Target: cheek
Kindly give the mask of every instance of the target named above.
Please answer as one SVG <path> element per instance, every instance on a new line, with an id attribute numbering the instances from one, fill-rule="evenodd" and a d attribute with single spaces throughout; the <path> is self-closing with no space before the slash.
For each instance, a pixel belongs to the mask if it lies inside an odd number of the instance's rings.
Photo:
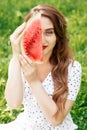
<path id="1" fill-rule="evenodd" d="M 55 36 L 51 38 L 50 36 L 50 42 L 53 47 L 55 46 L 56 42 L 56 37 Z"/>

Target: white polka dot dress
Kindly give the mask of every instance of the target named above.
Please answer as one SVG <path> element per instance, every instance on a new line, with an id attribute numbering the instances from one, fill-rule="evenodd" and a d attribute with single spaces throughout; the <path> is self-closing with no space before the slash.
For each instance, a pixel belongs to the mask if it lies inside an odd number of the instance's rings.
<path id="1" fill-rule="evenodd" d="M 74 130 L 78 128 L 77 125 L 75 125 L 70 114 L 71 113 L 68 113 L 64 120 L 60 125 L 53 127 L 49 121 L 45 118 L 45 116 L 39 106 L 28 84 L 24 78 L 23 77 L 25 87 L 23 103 L 24 105 L 24 112 L 18 115 L 17 119 L 14 121 L 13 121 L 10 123 L 2 125 L 0 125 L 0 130 L 8 130 L 6 129 L 13 130 Z M 71 62 L 68 68 L 68 83 L 69 93 L 67 99 L 75 101 L 80 88 L 81 79 L 81 75 L 82 71 L 79 62 L 75 61 L 73 65 L 72 66 Z M 42 84 L 42 88 L 43 86 L 46 92 L 47 92 L 49 96 L 52 96 L 54 89 L 54 85 L 52 79 L 51 72 L 50 72 Z"/>

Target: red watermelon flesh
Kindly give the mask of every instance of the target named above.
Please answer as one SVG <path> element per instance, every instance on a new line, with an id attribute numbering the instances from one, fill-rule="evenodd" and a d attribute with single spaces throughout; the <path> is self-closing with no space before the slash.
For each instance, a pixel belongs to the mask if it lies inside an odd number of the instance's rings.
<path id="1" fill-rule="evenodd" d="M 34 17 L 30 19 L 27 24 L 23 38 L 23 48 L 26 55 L 32 60 L 37 63 L 40 62 L 42 62 L 42 56 L 43 52 L 42 45 L 42 34 L 41 27 L 41 23 L 40 18 L 41 20 L 41 15 L 39 14 L 34 15 L 36 16 L 32 16 Z"/>

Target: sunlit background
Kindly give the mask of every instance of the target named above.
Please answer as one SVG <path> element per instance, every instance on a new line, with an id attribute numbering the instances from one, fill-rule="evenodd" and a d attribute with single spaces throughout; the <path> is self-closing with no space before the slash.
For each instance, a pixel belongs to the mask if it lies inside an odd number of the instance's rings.
<path id="1" fill-rule="evenodd" d="M 73 49 L 75 55 L 75 59 L 79 61 L 81 63 L 83 72 L 82 77 L 81 89 L 80 90 L 76 101 L 73 107 L 72 108 L 71 113 L 73 117 L 74 122 L 79 126 L 78 130 L 87 130 L 87 0 L 1 0 L 0 3 L 0 123 L 7 123 L 15 119 L 18 114 L 22 111 L 23 111 L 23 106 L 22 106 L 17 110 L 9 110 L 9 109 L 6 105 L 6 101 L 4 97 L 4 91 L 6 83 L 7 78 L 7 74 L 8 66 L 10 59 L 12 55 L 11 50 L 11 46 L 8 45 L 9 38 L 10 34 L 14 31 L 14 29 L 22 23 L 24 18 L 30 9 L 35 6 L 39 4 L 49 4 L 55 7 L 62 12 L 65 16 L 68 22 L 68 27 L 67 31 L 70 38 L 70 45 Z"/>

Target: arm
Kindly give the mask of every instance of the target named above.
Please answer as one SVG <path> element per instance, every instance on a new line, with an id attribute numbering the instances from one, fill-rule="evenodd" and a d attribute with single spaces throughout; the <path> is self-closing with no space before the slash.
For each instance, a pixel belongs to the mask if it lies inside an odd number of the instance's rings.
<path id="1" fill-rule="evenodd" d="M 60 110 L 60 114 L 59 112 L 56 117 L 55 114 L 57 111 L 57 106 L 54 101 L 53 101 L 51 97 L 50 98 L 44 89 L 39 81 L 38 80 L 36 81 L 31 83 L 31 89 L 33 93 L 36 98 L 39 105 L 41 109 L 44 113 L 47 118 L 51 123 L 53 126 L 59 125 L 61 122 L 62 124 L 62 122 L 67 114 L 70 110 L 74 102 L 75 101 L 68 100 L 66 101 L 64 113 L 63 114 Z"/>
<path id="2" fill-rule="evenodd" d="M 70 111 L 73 104 L 76 99 L 78 93 L 80 88 L 81 80 L 82 71 L 81 66 L 77 61 L 75 61 L 73 67 L 71 63 L 69 66 L 69 80 L 68 82 L 69 94 L 67 98 L 65 106 L 65 109 L 62 114 L 61 110 L 59 113 L 58 112 L 56 117 L 54 116 L 57 110 L 57 107 L 55 103 L 47 94 L 39 81 L 37 81 L 37 84 L 33 82 L 32 81 L 31 87 L 32 91 L 34 94 L 36 98 L 38 103 L 40 106 L 42 110 L 45 114 L 47 118 L 48 118 L 52 125 L 56 126 L 57 125 L 61 124 L 65 118 L 69 111 Z"/>
<path id="3" fill-rule="evenodd" d="M 28 60 L 27 57 L 25 61 L 25 58 L 21 57 L 20 61 L 21 63 L 21 65 L 24 71 L 25 76 L 30 85 L 32 92 L 34 95 L 41 109 L 44 113 L 46 117 L 51 123 L 54 126 L 58 125 L 63 122 L 64 119 L 67 114 L 70 110 L 74 102 L 74 100 L 70 99 L 67 99 L 65 106 L 65 109 L 62 114 L 61 110 L 55 117 L 55 113 L 56 113 L 58 108 L 57 107 L 56 103 L 53 101 L 51 97 L 49 97 L 47 93 L 42 86 L 42 85 L 37 76 L 36 71 L 36 69 L 34 72 L 35 67 L 34 70 L 31 64 L 30 65 Z M 70 84 L 74 83 L 73 84 L 72 89 L 78 88 L 79 88 L 80 84 L 81 74 L 81 67 L 80 69 L 78 65 L 76 69 L 73 68 L 73 78 L 71 75 L 71 79 L 69 84 Z M 72 94 L 72 92 L 68 92 L 71 93 L 73 96 L 74 91 Z M 72 81 L 74 81 L 75 78 L 75 82 Z M 78 84 L 75 83 L 77 82 Z M 26 63 L 26 67 L 25 65 Z M 73 86 L 75 87 L 73 88 Z M 69 98 L 69 96 L 67 97 Z M 70 88 L 70 85 L 69 86 Z"/>
<path id="4" fill-rule="evenodd" d="M 5 91 L 5 95 L 7 102 L 7 103 L 9 107 L 14 109 L 15 108 L 19 107 L 22 101 L 23 97 L 23 85 L 21 75 L 21 71 L 19 61 L 17 56 L 13 56 L 13 58 L 11 60 L 9 65 L 8 78 Z"/>
<path id="5" fill-rule="evenodd" d="M 12 47 L 13 56 L 10 62 L 8 72 L 8 78 L 5 91 L 5 95 L 7 102 L 8 106 L 13 109 L 19 107 L 22 102 L 23 96 L 23 86 L 21 74 L 21 69 L 19 61 L 20 48 L 19 48 L 20 46 L 19 45 L 21 37 L 20 35 L 22 32 L 24 28 L 24 25 L 23 24 L 17 28 L 11 36 L 10 38 Z"/>

